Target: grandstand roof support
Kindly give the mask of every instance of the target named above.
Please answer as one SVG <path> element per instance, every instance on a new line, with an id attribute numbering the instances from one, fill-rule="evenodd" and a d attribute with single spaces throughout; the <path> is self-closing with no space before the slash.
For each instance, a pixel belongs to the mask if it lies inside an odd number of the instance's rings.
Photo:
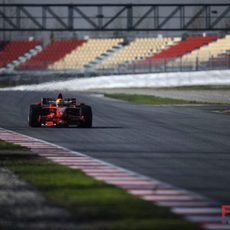
<path id="1" fill-rule="evenodd" d="M 157 9 L 156 6 L 152 6 L 150 7 L 149 8 L 144 14 L 144 15 L 141 16 L 138 20 L 133 27 L 133 28 L 137 28 L 138 25 L 146 18 L 155 10 L 155 13 Z M 158 25 L 157 23 L 157 26 L 156 26 L 156 22 L 155 25 L 156 28 Z"/>
<path id="2" fill-rule="evenodd" d="M 190 31 L 188 30 L 197 31 L 230 31 L 230 4 L 0 4 L 0 31 Z"/>
<path id="3" fill-rule="evenodd" d="M 211 26 L 212 28 L 216 26 L 225 16 L 229 14 L 230 10 L 230 5 L 227 7 L 226 8 L 218 18 L 213 22 Z M 230 19 L 228 16 L 228 21 L 229 23 Z"/>

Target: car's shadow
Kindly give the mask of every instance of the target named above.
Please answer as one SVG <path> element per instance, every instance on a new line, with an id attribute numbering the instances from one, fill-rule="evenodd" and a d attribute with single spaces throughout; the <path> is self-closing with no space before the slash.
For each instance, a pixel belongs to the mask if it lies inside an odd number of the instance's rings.
<path id="1" fill-rule="evenodd" d="M 87 129 L 122 129 L 125 127 L 119 126 L 92 126 L 91 128 L 81 127 L 64 127 L 62 128 L 68 129 L 72 128 L 77 129 L 84 129 L 82 130 Z"/>
<path id="2" fill-rule="evenodd" d="M 93 126 L 92 129 L 122 129 L 125 127 L 119 126 Z"/>
<path id="3" fill-rule="evenodd" d="M 121 126 L 94 126 L 90 128 L 82 127 L 76 127 L 72 126 L 68 127 L 58 127 L 48 126 L 44 126 L 42 127 L 32 127 L 32 129 L 83 129 L 81 130 L 88 129 L 121 129 L 125 128 Z M 31 128 L 30 126 L 29 128 Z"/>

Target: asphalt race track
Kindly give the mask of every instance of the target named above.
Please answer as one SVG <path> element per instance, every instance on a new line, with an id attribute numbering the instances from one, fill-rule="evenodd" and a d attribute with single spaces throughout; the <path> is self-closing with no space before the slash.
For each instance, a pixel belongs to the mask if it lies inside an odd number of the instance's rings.
<path id="1" fill-rule="evenodd" d="M 21 133 L 48 141 L 91 156 L 123 167 L 150 177 L 164 181 L 182 188 L 197 192 L 210 198 L 225 203 L 230 203 L 230 116 L 211 112 L 216 108 L 203 107 L 165 106 L 158 106 L 136 105 L 125 102 L 94 96 L 84 94 L 80 95 L 73 93 L 64 93 L 64 97 L 77 97 L 78 101 L 84 102 L 91 105 L 93 109 L 94 120 L 92 129 L 62 128 L 29 128 L 27 122 L 28 110 L 31 103 L 39 101 L 42 96 L 47 97 L 55 97 L 57 92 L 48 93 L 40 92 L 18 92 L 12 91 L 6 92 L 0 91 L 1 102 L 0 107 L 0 126 Z"/>

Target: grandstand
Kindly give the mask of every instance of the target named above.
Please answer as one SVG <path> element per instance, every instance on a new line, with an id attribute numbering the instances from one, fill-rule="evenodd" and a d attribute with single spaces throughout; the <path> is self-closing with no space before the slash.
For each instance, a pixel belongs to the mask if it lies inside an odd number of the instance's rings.
<path id="1" fill-rule="evenodd" d="M 57 40 L 50 43 L 46 46 L 35 51 L 35 47 L 38 47 L 39 42 L 35 40 L 31 41 L 22 41 L 0 42 L 0 56 L 1 58 L 0 67 L 5 68 L 10 67 L 16 70 L 72 70 L 84 72 L 85 70 L 98 71 L 110 71 L 123 66 L 131 70 L 135 64 L 135 69 L 145 69 L 151 65 L 151 70 L 157 67 L 167 64 L 168 67 L 179 68 L 183 65 L 189 67 L 194 68 L 198 59 L 200 64 L 206 63 L 210 63 L 210 60 L 229 57 L 230 56 L 224 56 L 230 52 L 230 34 L 223 37 L 213 35 L 207 35 L 203 36 L 188 36 L 185 40 L 180 37 L 147 37 L 137 38 L 125 44 L 123 38 L 107 38 L 87 39 Z M 29 54 L 32 49 L 34 54 Z"/>

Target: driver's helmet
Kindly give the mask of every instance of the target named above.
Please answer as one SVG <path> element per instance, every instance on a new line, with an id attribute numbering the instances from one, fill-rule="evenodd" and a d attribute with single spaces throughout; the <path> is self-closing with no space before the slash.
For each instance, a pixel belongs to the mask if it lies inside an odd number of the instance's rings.
<path id="1" fill-rule="evenodd" d="M 64 103 L 63 99 L 59 98 L 56 100 L 56 106 L 59 107 L 63 106 L 64 104 Z"/>

